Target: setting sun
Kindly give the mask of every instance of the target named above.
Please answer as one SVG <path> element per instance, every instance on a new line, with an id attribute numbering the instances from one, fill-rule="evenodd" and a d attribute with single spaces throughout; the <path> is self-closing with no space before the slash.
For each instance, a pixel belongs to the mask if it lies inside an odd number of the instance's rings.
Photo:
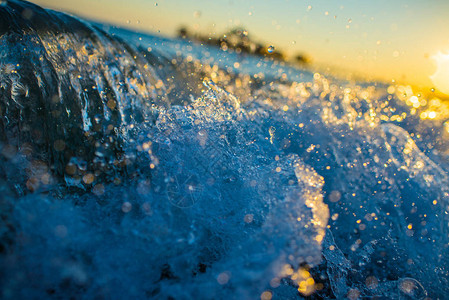
<path id="1" fill-rule="evenodd" d="M 434 74 L 430 76 L 430 77 L 436 88 L 437 89 L 441 92 L 445 94 L 449 95 L 449 54 L 444 54 L 440 52 L 439 52 L 431 58 L 436 62 L 437 66 L 437 68 Z"/>

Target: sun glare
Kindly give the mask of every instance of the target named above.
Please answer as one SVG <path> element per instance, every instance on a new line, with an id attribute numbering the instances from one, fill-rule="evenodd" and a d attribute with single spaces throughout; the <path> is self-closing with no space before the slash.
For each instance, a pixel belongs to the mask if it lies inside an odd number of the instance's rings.
<path id="1" fill-rule="evenodd" d="M 436 62 L 437 67 L 436 72 L 432 75 L 430 77 L 433 83 L 438 90 L 443 93 L 449 95 L 449 54 L 439 52 L 431 58 Z"/>

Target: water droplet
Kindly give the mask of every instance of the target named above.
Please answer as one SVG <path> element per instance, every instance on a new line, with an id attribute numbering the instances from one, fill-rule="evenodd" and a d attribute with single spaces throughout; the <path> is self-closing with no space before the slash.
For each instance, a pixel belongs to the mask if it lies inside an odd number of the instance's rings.
<path id="1" fill-rule="evenodd" d="M 270 53 L 270 54 L 274 52 L 275 48 L 274 46 L 270 45 L 267 49 L 268 53 Z"/>
<path id="2" fill-rule="evenodd" d="M 83 171 L 86 171 L 87 169 L 87 162 L 83 161 L 80 161 L 78 164 L 78 168 Z"/>
<path id="3" fill-rule="evenodd" d="M 127 213 L 131 211 L 132 209 L 132 204 L 129 202 L 125 202 L 122 204 L 122 208 L 121 208 L 124 213 Z"/>

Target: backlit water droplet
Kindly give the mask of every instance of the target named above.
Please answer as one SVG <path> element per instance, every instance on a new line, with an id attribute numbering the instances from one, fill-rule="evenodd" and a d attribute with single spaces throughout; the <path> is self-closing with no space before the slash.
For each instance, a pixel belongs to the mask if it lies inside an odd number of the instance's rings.
<path id="1" fill-rule="evenodd" d="M 267 49 L 268 53 L 270 53 L 270 54 L 274 52 L 275 48 L 274 46 L 270 45 Z"/>

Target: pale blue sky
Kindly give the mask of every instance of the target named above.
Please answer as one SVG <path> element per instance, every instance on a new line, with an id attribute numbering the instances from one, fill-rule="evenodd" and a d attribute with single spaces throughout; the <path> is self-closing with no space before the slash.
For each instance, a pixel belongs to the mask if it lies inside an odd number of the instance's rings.
<path id="1" fill-rule="evenodd" d="M 164 35 L 173 36 L 181 24 L 202 32 L 218 35 L 235 26 L 244 26 L 256 40 L 271 44 L 291 55 L 301 52 L 308 54 L 317 65 L 341 68 L 378 78 L 408 82 L 425 86 L 431 86 L 429 77 L 435 70 L 435 65 L 430 57 L 439 51 L 449 53 L 449 1 L 443 0 L 375 0 L 344 0 L 340 1 L 322 0 L 303 1 L 299 0 L 280 0 L 276 1 L 260 0 L 160 0 L 156 1 L 138 0 L 79 0 L 75 1 L 53 0 L 34 0 L 33 2 L 44 6 L 74 13 L 83 16 L 145 31 L 154 32 Z"/>

